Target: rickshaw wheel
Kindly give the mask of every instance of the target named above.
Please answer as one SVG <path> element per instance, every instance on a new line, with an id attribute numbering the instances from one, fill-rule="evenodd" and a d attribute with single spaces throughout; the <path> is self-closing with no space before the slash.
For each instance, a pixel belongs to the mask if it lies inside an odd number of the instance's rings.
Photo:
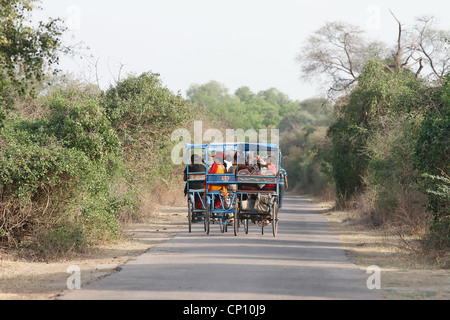
<path id="1" fill-rule="evenodd" d="M 193 206 L 189 198 L 189 196 L 187 201 L 188 203 L 188 219 L 189 233 L 191 233 L 192 222 L 193 212 Z"/>
<path id="2" fill-rule="evenodd" d="M 225 219 L 224 221 L 224 217 L 220 218 L 219 219 L 220 229 L 221 233 L 225 233 L 227 230 L 227 223 Z"/>
<path id="3" fill-rule="evenodd" d="M 210 233 L 210 227 L 211 211 L 211 207 L 209 203 L 206 207 L 205 217 L 204 221 L 205 227 L 205 231 L 208 236 Z"/>
<path id="4" fill-rule="evenodd" d="M 272 222 L 273 236 L 275 237 L 277 236 L 278 228 L 278 204 L 276 200 L 273 205 L 272 212 Z"/>
<path id="5" fill-rule="evenodd" d="M 248 234 L 249 230 L 249 219 L 247 219 L 243 220 L 243 221 L 245 233 L 246 234 Z"/>
<path id="6" fill-rule="evenodd" d="M 235 207 L 234 220 L 234 235 L 237 236 L 238 236 L 239 232 L 240 222 L 240 217 L 239 204 L 236 203 Z"/>

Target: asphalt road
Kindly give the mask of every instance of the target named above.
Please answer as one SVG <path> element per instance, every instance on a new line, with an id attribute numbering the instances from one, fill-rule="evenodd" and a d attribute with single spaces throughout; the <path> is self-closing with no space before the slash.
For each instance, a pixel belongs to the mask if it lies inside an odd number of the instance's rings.
<path id="1" fill-rule="evenodd" d="M 219 225 L 211 225 L 211 235 L 206 235 L 203 231 L 203 224 L 194 224 L 192 233 L 188 233 L 187 228 L 172 239 L 151 249 L 141 256 L 125 264 L 120 271 L 83 287 L 79 290 L 66 291 L 59 299 L 99 299 L 200 300 L 270 300 L 315 299 L 382 299 L 382 290 L 369 290 L 366 283 L 370 275 L 349 261 L 342 248 L 338 237 L 329 230 L 327 221 L 318 207 L 301 197 L 286 197 L 284 207 L 280 211 L 278 236 L 273 238 L 271 227 L 266 228 L 265 235 L 261 235 L 261 229 L 256 225 L 250 225 L 249 235 L 244 235 L 242 227 L 240 236 L 235 237 L 232 228 L 225 234 L 220 233 Z"/>

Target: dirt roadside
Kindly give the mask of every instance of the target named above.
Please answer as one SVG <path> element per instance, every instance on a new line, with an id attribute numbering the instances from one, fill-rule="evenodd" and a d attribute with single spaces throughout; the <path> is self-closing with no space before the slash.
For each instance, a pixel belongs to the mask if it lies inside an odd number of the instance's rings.
<path id="1" fill-rule="evenodd" d="M 368 266 L 377 266 L 381 268 L 381 287 L 384 291 L 387 299 L 394 300 L 450 300 L 450 253 L 448 252 L 437 262 L 435 257 L 414 250 L 418 240 L 413 237 L 402 237 L 388 230 L 367 230 L 358 225 L 356 215 L 351 212 L 333 210 L 333 203 L 323 201 L 310 197 L 309 201 L 315 203 L 325 215 L 330 224 L 330 229 L 340 237 L 342 245 L 351 261 L 357 265 L 360 269 L 367 272 Z"/>
<path id="2" fill-rule="evenodd" d="M 179 231 L 186 227 L 186 208 L 161 207 L 153 219 L 144 223 L 128 225 L 125 230 L 126 238 L 115 244 L 102 246 L 89 253 L 75 255 L 68 259 L 56 262 L 29 262 L 15 258 L 0 251 L 0 300 L 53 300 L 63 291 L 67 289 L 67 280 L 70 276 L 66 269 L 71 266 L 78 266 L 81 271 L 81 287 L 94 280 L 117 271 L 120 266 L 158 244 L 172 238 Z M 313 198 L 307 198 L 318 206 L 318 212 L 325 214 L 330 224 L 330 229 L 340 236 L 342 244 L 350 259 L 362 270 L 366 271 L 368 266 L 375 265 L 381 268 L 381 285 L 388 299 L 413 299 L 446 300 L 450 299 L 450 277 L 449 262 L 441 261 L 440 268 L 426 257 L 415 254 L 402 243 L 397 235 L 391 235 L 379 230 L 362 230 L 352 223 L 353 219 L 352 214 L 348 212 L 333 211 L 331 203 L 323 202 Z M 441 267 L 447 265 L 447 270 Z"/>
<path id="3" fill-rule="evenodd" d="M 152 219 L 143 223 L 127 225 L 124 230 L 124 238 L 117 243 L 101 246 L 86 254 L 77 254 L 58 262 L 31 262 L 17 258 L 17 255 L 8 255 L 0 251 L 0 300 L 53 300 L 63 291 L 67 289 L 67 281 L 71 274 L 67 272 L 70 266 L 76 266 L 80 268 L 81 282 L 81 287 L 92 281 L 115 272 L 128 261 L 142 254 L 150 248 L 175 236 L 178 231 L 186 227 L 186 207 L 176 208 L 162 207 L 156 213 Z"/>

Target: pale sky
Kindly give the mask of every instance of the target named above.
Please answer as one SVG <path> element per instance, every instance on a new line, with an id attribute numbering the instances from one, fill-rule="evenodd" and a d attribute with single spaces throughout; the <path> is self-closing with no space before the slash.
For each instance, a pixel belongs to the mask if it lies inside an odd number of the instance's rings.
<path id="1" fill-rule="evenodd" d="M 288 95 L 292 100 L 301 100 L 325 94 L 318 85 L 304 84 L 299 80 L 300 66 L 295 60 L 305 39 L 328 21 L 343 21 L 355 24 L 366 30 L 370 38 L 381 40 L 394 47 L 397 35 L 397 23 L 389 13 L 390 8 L 405 25 L 413 23 L 415 17 L 422 15 L 434 15 L 441 29 L 450 29 L 450 2 L 439 0 L 370 0 L 224 0 L 42 0 L 43 11 L 36 14 L 36 18 L 41 19 L 48 16 L 64 18 L 70 30 L 66 38 L 66 43 L 75 43 L 81 41 L 91 49 L 87 52 L 95 59 L 62 59 L 59 68 L 95 80 L 93 64 L 98 58 L 98 73 L 102 87 L 106 88 L 119 73 L 119 65 L 124 64 L 122 75 L 132 72 L 138 74 L 148 71 L 160 73 L 165 86 L 175 93 L 180 91 L 183 95 L 192 83 L 204 84 L 213 79 L 223 84 L 233 93 L 240 86 L 247 86 L 255 92 L 273 87 Z"/>

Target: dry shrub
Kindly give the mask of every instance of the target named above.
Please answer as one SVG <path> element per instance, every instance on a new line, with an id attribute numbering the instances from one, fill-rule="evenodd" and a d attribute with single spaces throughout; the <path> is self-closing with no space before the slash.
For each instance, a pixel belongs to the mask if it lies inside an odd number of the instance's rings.
<path id="1" fill-rule="evenodd" d="M 181 207 L 186 206 L 186 199 L 184 196 L 184 189 L 185 183 L 183 180 L 183 171 L 179 168 L 175 168 L 174 171 L 169 178 L 165 179 L 161 177 L 151 180 L 138 186 L 134 185 L 132 188 L 136 193 L 136 206 L 123 211 L 121 217 L 121 221 L 126 223 L 135 222 L 140 222 L 157 219 L 160 217 L 160 209 L 167 206 L 176 207 Z"/>
<path id="2" fill-rule="evenodd" d="M 416 234 L 424 234 L 428 226 L 428 222 L 431 215 L 425 211 L 425 204 L 426 196 L 422 193 L 412 190 L 406 189 L 401 192 L 400 191 L 397 197 L 398 199 L 398 205 L 395 211 L 395 219 L 398 225 L 402 226 L 404 228 L 408 228 L 412 232 Z"/>
<path id="3" fill-rule="evenodd" d="M 357 197 L 356 203 L 356 207 L 365 225 L 369 227 L 381 227 L 393 229 L 400 229 L 406 232 L 423 235 L 428 225 L 429 214 L 426 213 L 425 206 L 425 195 L 419 192 L 406 188 L 400 188 L 388 196 L 385 192 L 380 191 L 375 186 L 368 189 L 363 193 Z"/>
<path id="4" fill-rule="evenodd" d="M 26 119 L 31 121 L 43 118 L 44 116 L 48 114 L 48 110 L 44 104 L 40 100 L 30 98 L 29 96 L 25 98 L 17 98 L 14 105 L 15 107 L 15 111 L 10 113 L 17 115 L 23 119 Z"/>
<path id="5" fill-rule="evenodd" d="M 30 238 L 32 230 L 25 228 L 26 225 L 30 223 L 30 217 L 37 217 L 36 213 L 36 206 L 31 203 L 25 205 L 19 201 L 9 200 L 5 200 L 0 203 L 0 243 L 8 247 L 13 247 L 17 248 L 21 245 L 18 239 Z"/>
<path id="6" fill-rule="evenodd" d="M 67 205 L 64 195 L 58 194 L 47 194 L 44 192 L 35 196 L 33 200 L 26 201 L 12 198 L 4 199 L 0 204 L 0 243 L 4 248 L 27 249 L 24 253 L 41 258 L 51 259 L 74 251 L 80 251 L 87 247 L 88 244 L 82 229 L 81 225 L 75 225 L 72 213 Z"/>

